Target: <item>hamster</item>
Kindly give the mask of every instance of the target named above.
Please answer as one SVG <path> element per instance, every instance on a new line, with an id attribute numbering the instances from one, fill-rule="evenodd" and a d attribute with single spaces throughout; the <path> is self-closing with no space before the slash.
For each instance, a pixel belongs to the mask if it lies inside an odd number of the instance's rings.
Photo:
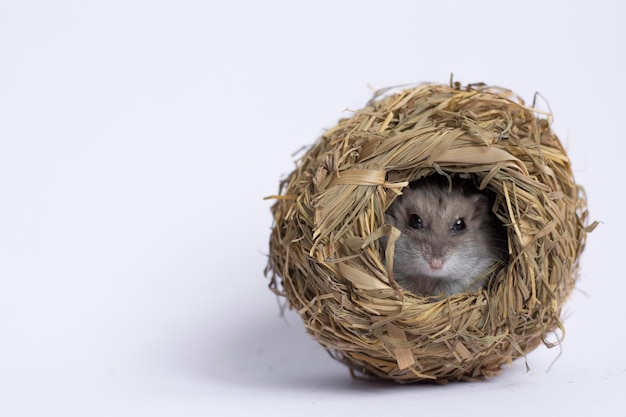
<path id="1" fill-rule="evenodd" d="M 385 213 L 385 221 L 400 230 L 401 234 L 395 243 L 393 262 L 393 275 L 399 285 L 417 295 L 428 296 L 450 296 L 457 293 L 474 291 L 482 288 L 497 265 L 505 265 L 507 257 L 507 242 L 506 227 L 500 223 L 491 210 L 488 196 L 477 189 L 470 181 L 456 178 L 451 182 L 444 176 L 434 175 L 411 183 L 393 203 Z"/>

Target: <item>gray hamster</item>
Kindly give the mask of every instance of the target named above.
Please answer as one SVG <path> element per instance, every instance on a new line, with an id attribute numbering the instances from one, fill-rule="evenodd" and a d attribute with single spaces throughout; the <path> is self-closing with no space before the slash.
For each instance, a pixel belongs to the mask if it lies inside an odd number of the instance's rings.
<path id="1" fill-rule="evenodd" d="M 474 186 L 471 181 L 455 178 L 451 181 L 440 175 L 432 175 L 424 179 L 412 182 L 392 204 L 385 214 L 385 221 L 400 230 L 401 234 L 395 243 L 393 263 L 393 275 L 399 285 L 415 294 L 425 296 L 448 296 L 458 293 L 477 290 L 484 286 L 495 266 L 506 264 L 507 254 L 506 228 L 491 211 L 489 197 Z"/>

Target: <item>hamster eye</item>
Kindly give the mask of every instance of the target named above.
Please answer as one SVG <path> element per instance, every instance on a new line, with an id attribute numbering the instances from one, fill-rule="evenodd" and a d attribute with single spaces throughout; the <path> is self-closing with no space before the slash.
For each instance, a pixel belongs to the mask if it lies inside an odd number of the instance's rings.
<path id="1" fill-rule="evenodd" d="M 452 230 L 457 232 L 465 229 L 466 227 L 466 225 L 463 219 L 464 218 L 458 218 L 454 223 L 452 227 Z"/>
<path id="2" fill-rule="evenodd" d="M 409 224 L 412 228 L 417 229 L 422 229 L 423 227 L 423 223 L 421 217 L 415 214 L 414 214 L 410 216 L 409 220 Z"/>

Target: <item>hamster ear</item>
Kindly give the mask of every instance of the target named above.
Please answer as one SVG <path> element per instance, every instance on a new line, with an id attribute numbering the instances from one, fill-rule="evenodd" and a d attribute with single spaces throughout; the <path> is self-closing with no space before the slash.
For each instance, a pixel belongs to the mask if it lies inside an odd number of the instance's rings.
<path id="1" fill-rule="evenodd" d="M 474 204 L 477 209 L 484 210 L 488 210 L 489 208 L 489 202 L 488 197 L 484 194 L 480 193 L 476 193 L 471 196 L 471 200 Z"/>

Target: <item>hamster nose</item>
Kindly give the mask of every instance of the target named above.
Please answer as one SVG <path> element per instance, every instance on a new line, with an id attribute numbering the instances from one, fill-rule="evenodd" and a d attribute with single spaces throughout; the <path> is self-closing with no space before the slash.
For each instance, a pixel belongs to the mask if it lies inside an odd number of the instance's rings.
<path id="1" fill-rule="evenodd" d="M 443 266 L 443 259 L 438 257 L 432 257 L 434 258 L 430 258 L 429 263 L 430 268 L 434 270 L 438 270 L 442 268 Z"/>

